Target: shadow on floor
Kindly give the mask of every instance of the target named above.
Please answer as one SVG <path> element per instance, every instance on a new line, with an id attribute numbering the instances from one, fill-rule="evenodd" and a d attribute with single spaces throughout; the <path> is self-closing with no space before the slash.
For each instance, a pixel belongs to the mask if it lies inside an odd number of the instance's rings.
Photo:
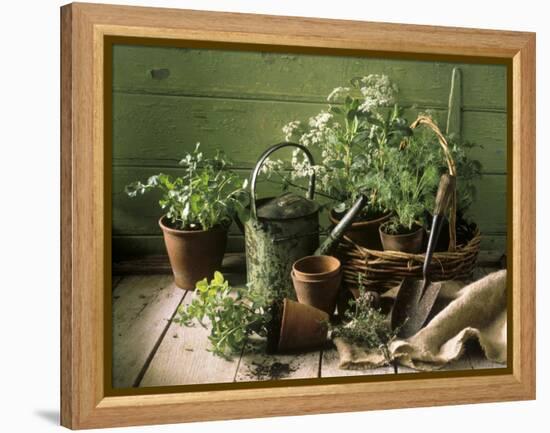
<path id="1" fill-rule="evenodd" d="M 58 410 L 48 409 L 40 409 L 35 411 L 35 414 L 39 417 L 50 423 L 50 424 L 59 425 L 60 421 L 59 422 L 60 415 Z"/>

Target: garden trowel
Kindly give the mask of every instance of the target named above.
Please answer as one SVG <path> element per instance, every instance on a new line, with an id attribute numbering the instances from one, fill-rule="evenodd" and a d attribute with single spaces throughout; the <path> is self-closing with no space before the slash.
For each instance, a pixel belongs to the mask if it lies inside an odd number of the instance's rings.
<path id="1" fill-rule="evenodd" d="M 400 284 L 391 315 L 391 323 L 392 329 L 397 330 L 397 336 L 401 338 L 408 338 L 420 330 L 425 323 L 434 305 L 441 288 L 441 283 L 430 283 L 428 272 L 434 250 L 438 240 L 444 216 L 455 190 L 456 178 L 448 174 L 442 174 L 437 192 L 430 235 L 423 265 L 423 279 L 405 278 Z"/>

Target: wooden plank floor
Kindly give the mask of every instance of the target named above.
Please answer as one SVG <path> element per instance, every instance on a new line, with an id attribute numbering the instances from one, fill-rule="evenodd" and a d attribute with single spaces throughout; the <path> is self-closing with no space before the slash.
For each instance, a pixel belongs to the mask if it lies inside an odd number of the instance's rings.
<path id="1" fill-rule="evenodd" d="M 248 349 L 231 360 L 227 360 L 214 356 L 208 349 L 208 330 L 200 326 L 185 328 L 171 322 L 180 304 L 189 304 L 193 294 L 177 288 L 168 274 L 152 275 L 127 275 L 113 278 L 113 387 L 119 388 L 214 383 L 239 382 L 309 378 L 410 373 L 416 370 L 400 366 L 390 366 L 368 370 L 342 370 L 338 368 L 338 353 L 330 342 L 323 350 L 290 355 L 267 355 L 260 350 Z M 443 370 L 462 370 L 500 368 L 504 366 L 486 360 L 477 345 L 469 345 L 462 358 L 446 366 Z M 244 280 L 242 273 L 234 272 L 227 275 L 233 285 L 243 284 Z M 495 269 L 490 268 L 478 268 L 474 276 L 478 279 Z"/>

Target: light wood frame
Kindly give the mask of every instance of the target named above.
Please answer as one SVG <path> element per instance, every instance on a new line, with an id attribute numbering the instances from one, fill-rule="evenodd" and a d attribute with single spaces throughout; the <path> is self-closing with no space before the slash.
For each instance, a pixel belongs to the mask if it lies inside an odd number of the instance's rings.
<path id="1" fill-rule="evenodd" d="M 61 96 L 62 100 L 61 127 L 61 424 L 71 428 L 83 428 L 335 412 L 422 406 L 533 399 L 535 392 L 535 34 L 528 33 L 300 18 L 87 4 L 71 4 L 61 8 Z M 110 178 L 104 167 L 104 94 L 103 90 L 104 40 L 105 36 L 135 36 L 140 37 L 361 50 L 392 53 L 397 52 L 412 56 L 439 55 L 507 59 L 512 65 L 512 93 L 509 97 L 512 120 L 509 172 L 512 197 L 509 224 L 513 235 L 510 240 L 513 253 L 507 262 L 511 270 L 511 368 L 501 375 L 391 379 L 372 382 L 242 389 L 122 396 L 106 396 L 103 346 L 105 329 L 104 286 L 110 283 L 110 274 L 106 277 L 105 226 L 105 184 Z"/>

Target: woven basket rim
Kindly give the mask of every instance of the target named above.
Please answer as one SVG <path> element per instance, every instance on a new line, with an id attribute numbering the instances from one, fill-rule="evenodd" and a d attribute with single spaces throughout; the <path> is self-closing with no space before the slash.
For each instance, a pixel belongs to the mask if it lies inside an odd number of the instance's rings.
<path id="1" fill-rule="evenodd" d="M 347 244 L 349 249 L 350 247 L 357 250 L 366 255 L 375 256 L 384 256 L 400 258 L 404 260 L 409 260 L 419 258 L 423 260 L 425 253 L 408 253 L 396 251 L 373 250 L 359 245 L 354 242 L 348 237 L 344 235 L 342 240 L 342 244 Z M 472 237 L 465 243 L 456 245 L 456 251 L 438 251 L 434 252 L 434 257 L 443 257 L 447 256 L 451 257 L 471 252 L 471 248 L 475 247 L 479 247 L 479 243 L 481 239 L 481 234 L 479 228 L 476 226 Z"/>

